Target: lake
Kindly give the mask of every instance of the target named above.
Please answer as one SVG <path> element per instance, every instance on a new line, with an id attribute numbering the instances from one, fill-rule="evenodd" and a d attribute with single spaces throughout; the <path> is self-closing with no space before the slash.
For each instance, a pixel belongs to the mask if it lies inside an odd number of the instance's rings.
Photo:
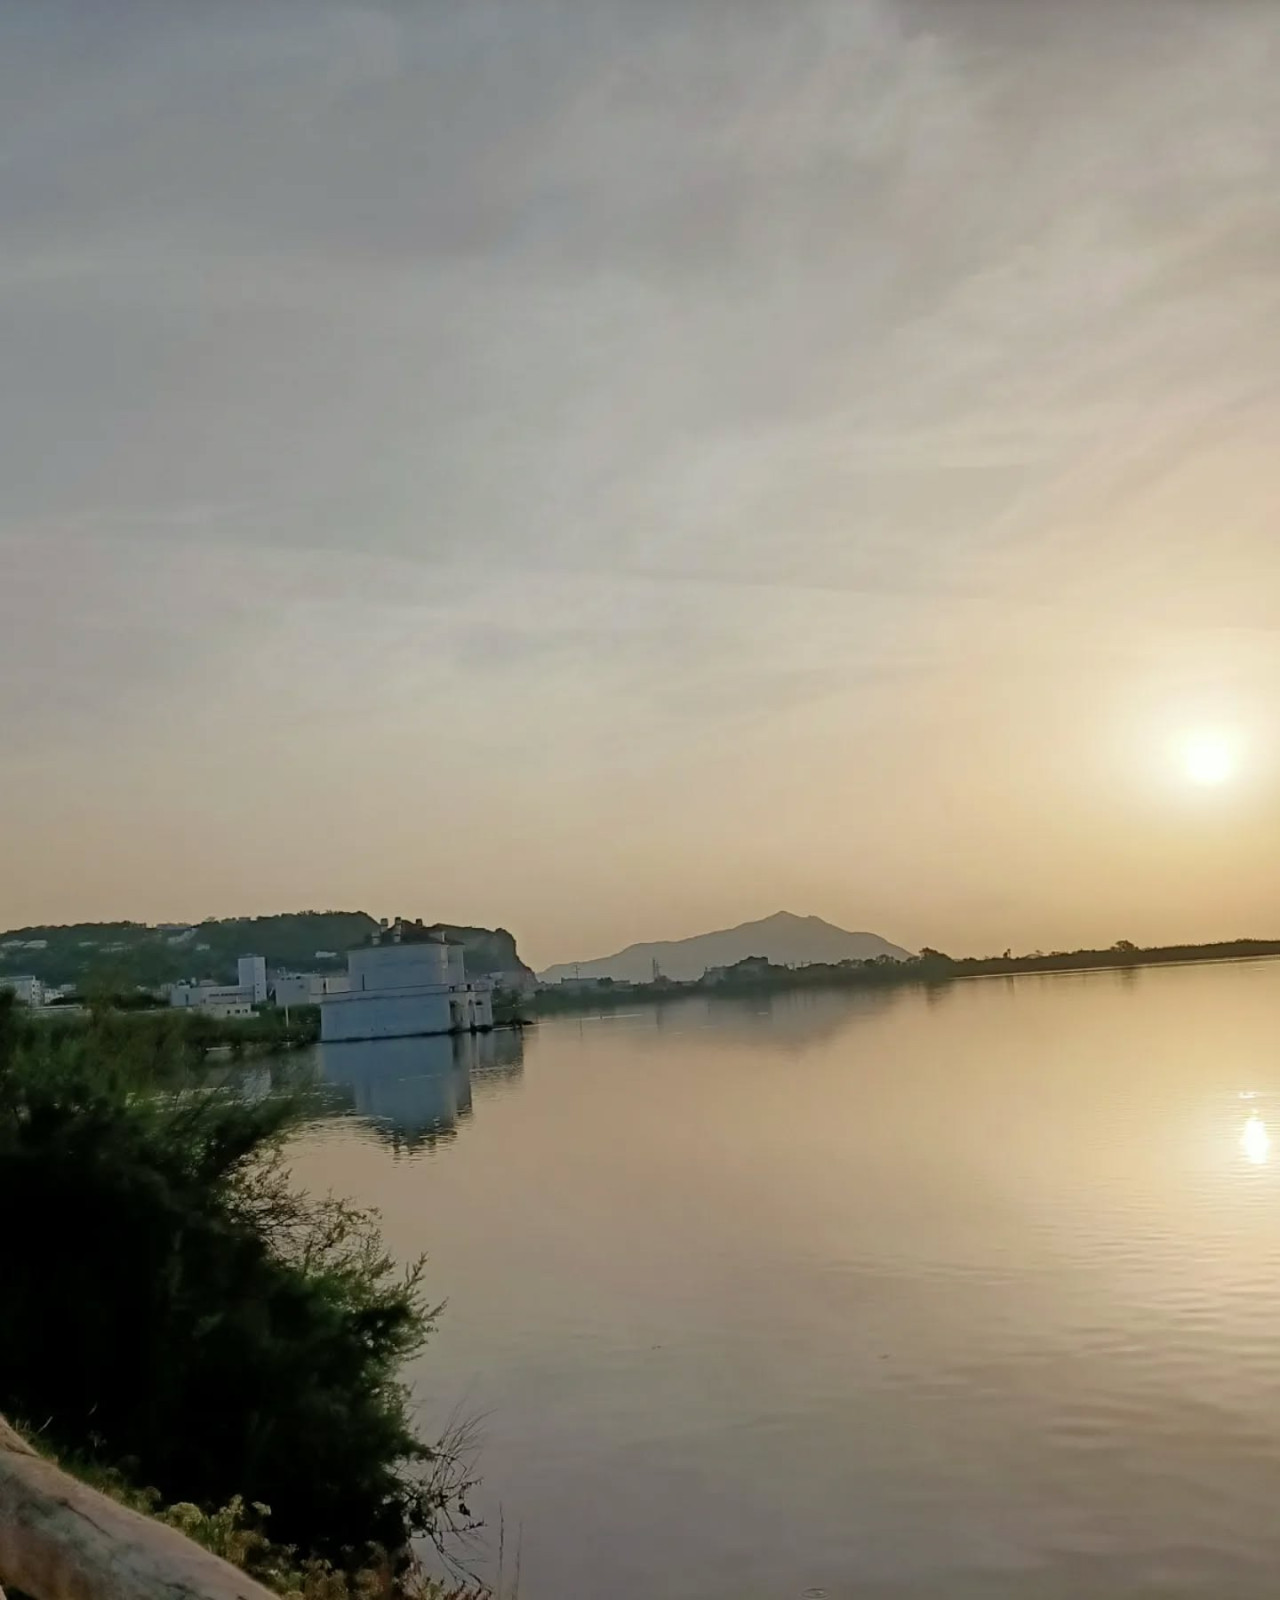
<path id="1" fill-rule="evenodd" d="M 604 1019 L 555 1019 L 519 1034 L 322 1048 L 322 1070 L 343 1086 L 352 1111 L 311 1128 L 295 1149 L 297 1177 L 381 1208 L 389 1245 L 405 1257 L 427 1250 L 431 1293 L 449 1302 L 438 1333 L 411 1373 L 428 1433 L 456 1412 L 481 1416 L 483 1488 L 472 1505 L 489 1522 L 491 1576 L 501 1511 L 509 1571 L 519 1542 L 522 1600 L 777 1600 L 821 1593 L 833 1600 L 1184 1596 L 1273 1600 L 1280 1570 L 1280 965 L 1269 962 L 973 981 L 928 992 L 807 993 L 747 1002 L 696 1000 Z"/>

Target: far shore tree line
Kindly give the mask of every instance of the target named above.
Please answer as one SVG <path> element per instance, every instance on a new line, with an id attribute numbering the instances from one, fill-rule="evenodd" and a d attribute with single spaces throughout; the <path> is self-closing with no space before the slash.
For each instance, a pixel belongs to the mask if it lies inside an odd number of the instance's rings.
<path id="1" fill-rule="evenodd" d="M 906 960 L 884 955 L 867 960 L 791 967 L 772 964 L 762 957 L 748 957 L 734 965 L 689 981 L 666 979 L 634 984 L 603 978 L 590 985 L 549 986 L 523 1001 L 507 1007 L 531 1016 L 583 1011 L 642 1001 L 663 1001 L 700 995 L 721 996 L 749 995 L 803 989 L 833 989 L 945 984 L 960 979 L 1110 969 L 1122 969 L 1195 962 L 1243 960 L 1280 956 L 1280 940 L 1244 939 L 1208 944 L 1143 947 L 1123 938 L 1107 948 L 1013 954 L 1009 949 L 999 956 L 955 957 L 928 946 Z"/>

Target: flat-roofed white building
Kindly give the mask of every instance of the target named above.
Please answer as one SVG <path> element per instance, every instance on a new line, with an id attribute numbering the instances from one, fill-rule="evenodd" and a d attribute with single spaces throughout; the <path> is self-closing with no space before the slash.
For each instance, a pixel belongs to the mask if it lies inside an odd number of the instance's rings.
<path id="1" fill-rule="evenodd" d="M 170 1007 L 198 1010 L 221 1020 L 253 1016 L 253 991 L 237 985 L 219 985 L 211 983 L 184 983 L 171 986 L 168 993 Z"/>
<path id="2" fill-rule="evenodd" d="M 238 962 L 238 987 L 251 991 L 253 1004 L 264 1004 L 268 998 L 268 986 L 265 957 L 252 955 L 240 958 Z"/>
<path id="3" fill-rule="evenodd" d="M 221 985 L 209 982 L 173 984 L 167 993 L 171 1007 L 199 1010 L 222 1020 L 252 1016 L 255 1005 L 264 1003 L 269 998 L 265 959 L 259 955 L 240 958 L 238 965 L 238 982 L 234 985 Z"/>
<path id="4" fill-rule="evenodd" d="M 0 990 L 9 990 L 13 992 L 18 1003 L 32 1007 L 43 1005 L 44 991 L 41 981 L 33 975 L 0 975 Z"/>
<path id="5" fill-rule="evenodd" d="M 278 973 L 271 981 L 271 993 L 275 1003 L 278 1007 L 312 1005 L 319 1005 L 326 994 L 345 991 L 349 983 L 348 974 L 296 973 Z"/>
<path id="6" fill-rule="evenodd" d="M 375 934 L 370 942 L 349 952 L 346 990 L 326 992 L 321 1000 L 322 1036 L 323 1041 L 365 1040 L 476 1031 L 492 1027 L 492 982 L 487 979 L 467 980 L 463 947 L 421 924 L 399 921 Z"/>

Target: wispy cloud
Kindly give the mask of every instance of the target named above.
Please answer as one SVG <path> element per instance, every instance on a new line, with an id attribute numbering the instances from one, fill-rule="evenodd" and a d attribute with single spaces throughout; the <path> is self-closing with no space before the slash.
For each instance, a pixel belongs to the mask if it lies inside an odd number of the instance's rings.
<path id="1" fill-rule="evenodd" d="M 253 749 L 264 717 L 300 733 L 272 781 L 347 794 L 316 733 L 333 716 L 365 718 L 358 749 L 378 765 L 427 747 L 427 704 L 453 757 L 471 764 L 478 817 L 515 749 L 534 811 L 573 775 L 579 832 L 628 807 L 617 773 L 679 764 L 731 811 L 743 801 L 724 746 L 778 744 L 825 772 L 834 731 L 894 721 L 924 783 L 938 748 L 923 708 L 933 701 L 1028 731 L 1035 712 L 991 693 L 992 681 L 1061 683 L 1081 647 L 1098 695 L 1161 649 L 1280 625 L 1274 566 L 1280 223 L 1273 186 L 1280 131 L 1274 80 L 1280 17 L 1252 0 L 1005 4 L 1000 0 L 712 0 L 694 7 L 483 0 L 476 4 L 118 5 L 106 16 L 61 0 L 0 14 L 0 732 L 34 761 L 66 736 L 172 766 L 189 710 L 214 699 Z M 647 795 L 655 834 L 684 849 L 678 803 Z"/>

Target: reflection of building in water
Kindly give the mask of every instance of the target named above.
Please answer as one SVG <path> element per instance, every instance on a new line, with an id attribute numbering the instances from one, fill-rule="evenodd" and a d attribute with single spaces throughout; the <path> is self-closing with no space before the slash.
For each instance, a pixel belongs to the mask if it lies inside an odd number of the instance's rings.
<path id="1" fill-rule="evenodd" d="M 341 1091 L 351 1108 L 397 1148 L 433 1147 L 439 1140 L 455 1137 L 458 1124 L 472 1112 L 472 1079 L 489 1086 L 517 1079 L 523 1068 L 523 1040 L 517 1030 L 499 1030 L 490 1034 L 322 1043 L 316 1050 L 321 1077 Z"/>
<path id="2" fill-rule="evenodd" d="M 328 1043 L 320 1045 L 317 1059 L 324 1078 L 349 1093 L 355 1111 L 389 1134 L 396 1145 L 431 1145 L 454 1134 L 458 1122 L 471 1113 L 468 1037 L 440 1037 Z"/>

